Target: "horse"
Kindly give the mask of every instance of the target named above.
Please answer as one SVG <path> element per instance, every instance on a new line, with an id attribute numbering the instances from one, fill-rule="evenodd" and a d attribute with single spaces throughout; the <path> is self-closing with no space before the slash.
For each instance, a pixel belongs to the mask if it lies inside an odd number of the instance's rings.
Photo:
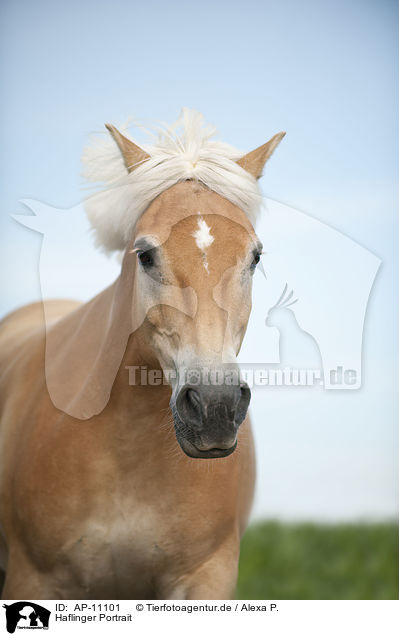
<path id="1" fill-rule="evenodd" d="M 214 140 L 197 113 L 186 110 L 180 120 L 181 135 L 174 126 L 160 133 L 157 144 L 141 146 L 109 124 L 106 144 L 86 154 L 87 170 L 97 182 L 100 174 L 106 186 L 89 198 L 86 207 L 98 243 L 106 250 L 123 250 L 120 274 L 113 284 L 86 303 L 63 300 L 46 300 L 20 308 L 6 317 L 1 325 L 0 426 L 0 567 L 5 576 L 3 599 L 222 599 L 234 596 L 238 567 L 240 540 L 248 522 L 255 480 L 255 452 L 248 412 L 250 391 L 237 374 L 237 358 L 251 310 L 251 280 L 263 249 L 252 222 L 260 199 L 257 182 L 265 163 L 285 133 L 281 133 L 245 156 L 228 145 Z"/>

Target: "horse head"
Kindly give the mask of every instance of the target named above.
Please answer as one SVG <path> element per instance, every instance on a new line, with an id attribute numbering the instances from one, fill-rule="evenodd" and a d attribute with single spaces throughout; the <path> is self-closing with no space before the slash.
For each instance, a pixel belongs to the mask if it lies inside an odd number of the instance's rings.
<path id="1" fill-rule="evenodd" d="M 265 163 L 282 137 L 281 133 L 258 149 L 236 160 L 205 155 L 192 143 L 183 145 L 184 152 L 177 153 L 174 166 L 168 166 L 169 156 L 165 161 L 165 175 L 179 172 L 185 176 L 162 192 L 152 201 L 138 220 L 124 257 L 124 268 L 135 267 L 135 306 L 148 308 L 143 326 L 144 339 L 155 360 L 162 368 L 172 387 L 171 406 L 177 439 L 185 454 L 197 458 L 225 457 L 236 449 L 238 428 L 245 418 L 250 400 L 250 389 L 240 378 L 237 359 L 251 310 L 252 277 L 262 252 L 262 247 L 247 213 L 239 205 L 241 197 L 256 184 Z M 150 167 L 154 157 L 121 134 L 115 127 L 108 125 L 109 130 L 120 151 L 129 174 L 140 170 L 151 179 Z M 237 197 L 222 196 L 225 192 L 206 180 L 211 169 L 219 186 L 229 172 L 230 193 L 238 184 L 243 190 Z M 162 161 L 155 153 L 154 176 Z M 183 296 L 182 289 L 194 292 Z"/>
<path id="2" fill-rule="evenodd" d="M 135 303 L 149 308 L 142 328 L 145 334 L 144 338 L 172 386 L 171 406 L 177 438 L 183 450 L 192 457 L 219 457 L 229 455 L 235 448 L 237 431 L 246 414 L 250 398 L 250 391 L 247 385 L 241 382 L 236 359 L 244 336 L 251 308 L 252 275 L 260 258 L 262 246 L 251 225 L 241 210 L 225 199 L 194 181 L 187 181 L 170 187 L 152 203 L 137 224 L 131 250 L 127 250 L 127 259 L 136 259 Z M 193 293 L 184 295 L 182 291 L 188 289 Z"/>

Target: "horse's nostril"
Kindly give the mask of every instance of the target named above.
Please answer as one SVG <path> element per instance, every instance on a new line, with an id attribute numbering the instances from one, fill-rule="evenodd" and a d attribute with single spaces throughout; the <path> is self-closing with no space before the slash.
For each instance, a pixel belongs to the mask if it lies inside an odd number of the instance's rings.
<path id="1" fill-rule="evenodd" d="M 189 403 L 196 408 L 200 408 L 200 397 L 198 393 L 193 389 L 189 389 L 186 394 L 186 397 Z"/>
<path id="2" fill-rule="evenodd" d="M 236 421 L 239 425 L 245 418 L 250 401 L 251 397 L 251 392 L 248 385 L 246 383 L 242 383 L 240 387 L 240 399 L 237 406 L 236 413 Z"/>
<path id="3" fill-rule="evenodd" d="M 250 389 L 247 383 L 245 382 L 241 382 L 240 385 L 241 392 L 247 393 L 249 392 L 250 394 Z"/>

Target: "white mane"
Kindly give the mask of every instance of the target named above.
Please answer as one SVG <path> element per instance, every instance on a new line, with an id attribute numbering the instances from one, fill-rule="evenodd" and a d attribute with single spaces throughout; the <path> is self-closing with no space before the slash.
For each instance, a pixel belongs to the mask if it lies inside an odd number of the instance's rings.
<path id="1" fill-rule="evenodd" d="M 85 209 L 95 234 L 96 244 L 107 251 L 123 250 L 130 239 L 137 220 L 153 200 L 165 190 L 180 181 L 195 179 L 241 208 L 254 225 L 262 200 L 256 179 L 237 164 L 236 160 L 244 155 L 228 144 L 213 140 L 216 130 L 206 125 L 201 113 L 188 109 L 183 109 L 177 121 L 169 127 L 158 130 L 158 137 L 153 145 L 138 144 L 151 156 L 128 173 L 120 151 L 110 135 L 105 139 L 96 138 L 92 144 L 85 149 L 82 158 L 84 165 L 83 175 L 90 181 L 100 183 L 103 189 L 85 200 Z"/>

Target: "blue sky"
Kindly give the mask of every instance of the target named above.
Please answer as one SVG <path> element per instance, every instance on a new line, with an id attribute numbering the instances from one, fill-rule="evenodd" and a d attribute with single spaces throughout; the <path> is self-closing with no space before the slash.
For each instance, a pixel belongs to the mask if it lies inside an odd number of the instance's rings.
<path id="1" fill-rule="evenodd" d="M 37 199 L 60 208 L 70 208 L 81 200 L 80 154 L 90 132 L 103 129 L 104 121 L 119 122 L 132 115 L 143 121 L 174 121 L 183 105 L 199 109 L 217 127 L 223 140 L 248 151 L 283 129 L 288 134 L 268 166 L 261 187 L 270 198 L 286 203 L 340 230 L 380 257 L 383 262 L 370 301 L 365 330 L 364 358 L 367 384 L 356 394 L 314 398 L 294 396 L 289 399 L 257 397 L 253 402 L 260 462 L 257 513 L 290 517 L 354 518 L 398 514 L 399 474 L 397 455 L 399 447 L 397 394 L 398 255 L 398 98 L 397 75 L 399 9 L 394 1 L 267 1 L 173 2 L 62 2 L 3 0 L 1 12 L 2 92 L 0 127 L 2 132 L 1 205 L 2 314 L 38 296 L 39 237 L 16 224 L 8 215 L 27 211 L 18 200 L 25 198 Z"/>

